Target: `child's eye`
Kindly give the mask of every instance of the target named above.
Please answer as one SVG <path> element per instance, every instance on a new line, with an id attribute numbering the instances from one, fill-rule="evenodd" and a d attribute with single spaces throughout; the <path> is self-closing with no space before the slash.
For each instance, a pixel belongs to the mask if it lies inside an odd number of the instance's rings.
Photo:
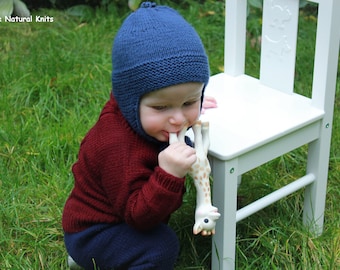
<path id="1" fill-rule="evenodd" d="M 197 100 L 193 101 L 191 101 L 184 103 L 184 106 L 191 106 L 197 103 L 199 101 Z"/>
<path id="2" fill-rule="evenodd" d="M 167 107 L 168 106 L 152 106 L 153 109 L 159 111 L 165 110 Z"/>

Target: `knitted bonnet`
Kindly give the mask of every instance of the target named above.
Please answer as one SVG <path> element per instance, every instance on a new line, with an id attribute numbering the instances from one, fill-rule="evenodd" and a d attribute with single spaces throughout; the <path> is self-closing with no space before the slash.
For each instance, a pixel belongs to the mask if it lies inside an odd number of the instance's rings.
<path id="1" fill-rule="evenodd" d="M 112 62 L 113 66 L 112 77 L 112 88 L 113 94 L 123 115 L 134 130 L 139 134 L 146 138 L 152 138 L 145 133 L 141 125 L 139 114 L 140 99 L 146 94 L 159 89 L 173 85 L 190 82 L 200 82 L 206 85 L 209 79 L 209 69 L 208 60 L 202 43 L 198 35 L 194 29 L 181 15 L 171 8 L 164 6 L 158 6 L 154 3 L 148 2 L 143 2 L 141 7 L 127 17 L 118 32 L 115 38 L 112 51 Z"/>

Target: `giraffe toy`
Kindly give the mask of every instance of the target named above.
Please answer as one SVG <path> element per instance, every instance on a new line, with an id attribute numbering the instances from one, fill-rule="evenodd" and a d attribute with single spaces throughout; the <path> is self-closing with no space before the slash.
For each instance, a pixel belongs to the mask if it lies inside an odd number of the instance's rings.
<path id="1" fill-rule="evenodd" d="M 193 178 L 197 194 L 196 197 L 195 223 L 193 229 L 193 233 L 196 234 L 208 235 L 215 234 L 215 230 L 216 220 L 220 217 L 220 213 L 218 213 L 218 209 L 211 204 L 210 175 L 211 170 L 207 155 L 209 144 L 209 123 L 205 122 L 197 121 L 193 126 L 195 148 L 197 159 L 190 169 L 189 174 Z M 170 133 L 169 138 L 169 143 L 180 141 L 184 142 L 185 132 L 188 130 L 186 125 L 177 137 L 177 133 Z"/>

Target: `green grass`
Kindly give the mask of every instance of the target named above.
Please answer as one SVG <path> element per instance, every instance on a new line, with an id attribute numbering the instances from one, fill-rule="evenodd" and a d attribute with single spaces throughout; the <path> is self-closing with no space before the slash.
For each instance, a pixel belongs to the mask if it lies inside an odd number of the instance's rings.
<path id="1" fill-rule="evenodd" d="M 41 10 L 35 14 L 54 16 L 54 23 L 40 23 L 18 24 L 0 23 L 0 205 L 0 269 L 67 269 L 61 222 L 61 216 L 63 205 L 73 185 L 71 166 L 75 162 L 81 139 L 97 119 L 100 111 L 110 93 L 111 51 L 112 40 L 124 16 L 112 10 L 109 14 L 99 10 L 89 21 L 80 21 L 59 11 Z M 237 227 L 237 269 L 340 269 L 340 236 L 338 203 L 340 199 L 340 104 L 338 83 L 334 120 L 324 231 L 321 237 L 315 238 L 303 227 L 301 221 L 303 192 L 299 192 L 240 222 Z M 246 204 L 302 174 L 305 149 L 299 149 L 245 175 L 239 192 L 243 199 L 242 204 Z M 181 255 L 176 269 L 209 269 L 211 244 L 209 238 L 191 235 L 195 197 L 193 187 L 189 185 L 183 206 L 170 220 L 181 241 Z M 181 12 L 195 26 L 202 37 L 209 55 L 212 73 L 220 72 L 223 67 L 223 6 L 221 2 L 206 1 L 200 5 L 192 3 L 188 6 L 182 5 Z M 309 40 L 299 40 L 299 50 L 303 51 L 296 73 L 298 80 L 295 87 L 302 89 L 311 84 L 312 63 L 310 57 L 313 52 Z M 249 43 L 247 73 L 258 74 L 257 43 Z M 314 29 L 315 23 L 308 15 L 302 17 L 301 24 L 304 28 L 301 36 L 306 36 Z M 257 26 L 253 26 L 249 36 L 256 40 Z M 251 23 L 258 21 L 256 14 L 251 14 Z M 308 89 L 301 91 L 308 94 Z"/>

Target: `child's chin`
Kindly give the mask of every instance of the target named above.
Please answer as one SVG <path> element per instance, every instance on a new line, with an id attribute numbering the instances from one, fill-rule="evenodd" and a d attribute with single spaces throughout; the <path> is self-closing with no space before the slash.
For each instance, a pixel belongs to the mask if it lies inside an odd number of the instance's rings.
<path id="1" fill-rule="evenodd" d="M 155 139 L 159 140 L 157 141 L 164 142 L 168 142 L 169 141 L 168 138 L 161 137 L 163 138 L 160 137 Z"/>
<path id="2" fill-rule="evenodd" d="M 169 140 L 169 133 L 164 131 L 165 132 L 161 132 L 160 135 L 159 133 L 156 139 L 161 142 L 168 142 Z"/>

